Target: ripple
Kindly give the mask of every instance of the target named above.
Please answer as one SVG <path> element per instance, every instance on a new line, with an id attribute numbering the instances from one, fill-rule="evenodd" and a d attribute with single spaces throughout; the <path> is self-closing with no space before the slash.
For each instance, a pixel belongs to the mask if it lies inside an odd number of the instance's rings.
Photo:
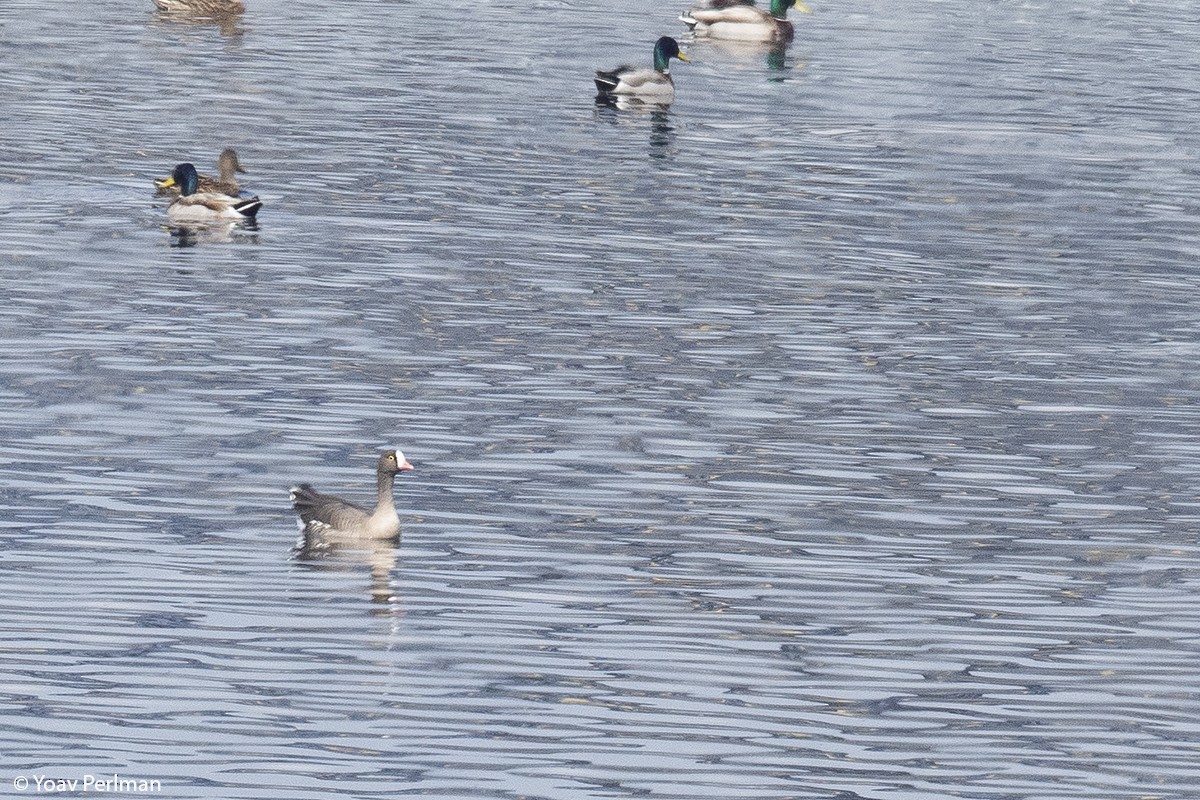
<path id="1" fill-rule="evenodd" d="M 530 12 L 375 4 L 366 16 L 311 2 L 257 1 L 232 27 L 171 21 L 151 10 L 99 6 L 85 27 L 67 12 L 18 1 L 0 34 L 11 53 L 0 87 L 10 117 L 0 136 L 6 303 L 0 315 L 0 532 L 6 575 L 0 746 L 15 774 L 109 772 L 161 780 L 171 796 L 312 798 L 408 794 L 454 797 L 1053 797 L 1194 795 L 1197 439 L 1194 123 L 1184 71 L 1200 28 L 1143 5 L 1110 16 L 1072 5 L 816 9 L 784 55 L 691 44 L 669 112 L 625 113 L 592 105 L 589 70 L 638 57 L 650 31 L 673 17 L 630 5 L 599 11 L 546 2 Z M 367 502 L 375 451 L 401 445 L 418 468 L 398 484 L 404 537 L 399 549 L 297 554 L 285 487 L 300 480 Z M 267 205 L 255 235 L 174 248 L 148 180 L 185 157 L 202 163 L 234 144 Z"/>

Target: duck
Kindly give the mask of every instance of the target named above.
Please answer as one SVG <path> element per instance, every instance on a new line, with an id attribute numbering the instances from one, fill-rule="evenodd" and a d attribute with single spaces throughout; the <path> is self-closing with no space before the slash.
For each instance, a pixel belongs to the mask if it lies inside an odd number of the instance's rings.
<path id="1" fill-rule="evenodd" d="M 769 13 L 752 5 L 744 4 L 733 4 L 722 7 L 695 7 L 679 18 L 699 37 L 733 40 L 767 42 L 789 42 L 794 36 L 794 26 L 786 18 L 788 9 L 794 7 L 802 13 L 811 13 L 811 9 L 798 0 L 772 0 Z"/>
<path id="2" fill-rule="evenodd" d="M 594 82 L 601 97 L 629 97 L 669 103 L 674 97 L 674 85 L 669 70 L 669 60 L 673 57 L 685 62 L 691 61 L 680 49 L 677 40 L 668 36 L 663 36 L 656 41 L 653 51 L 653 69 L 622 65 L 608 71 L 596 70 Z"/>
<path id="3" fill-rule="evenodd" d="M 256 197 L 240 198 L 218 193 L 198 191 L 199 177 L 194 165 L 190 163 L 181 163 L 175 167 L 169 179 L 163 183 L 163 189 L 178 185 L 181 195 L 171 202 L 167 209 L 168 217 L 172 222 L 185 223 L 235 222 L 254 219 L 264 203 Z"/>
<path id="4" fill-rule="evenodd" d="M 158 9 L 168 12 L 217 16 L 242 14 L 245 9 L 242 0 L 153 0 L 154 4 Z"/>
<path id="5" fill-rule="evenodd" d="M 218 193 L 236 197 L 240 197 L 240 187 L 235 174 L 247 172 L 240 163 L 236 150 L 229 146 L 221 152 L 217 161 L 218 171 L 218 177 L 199 175 L 198 186 L 198 191 L 202 193 Z M 169 177 L 162 179 L 156 179 L 155 184 L 159 191 L 171 194 L 179 194 L 179 186 Z"/>
<path id="6" fill-rule="evenodd" d="M 399 449 L 384 451 L 378 458 L 376 468 L 377 497 L 374 509 L 369 510 L 337 497 L 319 492 L 306 483 L 291 487 L 290 496 L 293 507 L 299 519 L 300 528 L 305 537 L 335 537 L 370 540 L 396 539 L 400 532 L 400 521 L 394 504 L 393 489 L 395 475 L 414 469 Z"/>

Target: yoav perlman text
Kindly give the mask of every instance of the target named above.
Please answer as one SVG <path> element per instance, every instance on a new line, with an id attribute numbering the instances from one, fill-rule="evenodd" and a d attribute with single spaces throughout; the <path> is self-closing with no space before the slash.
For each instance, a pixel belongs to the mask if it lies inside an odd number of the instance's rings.
<path id="1" fill-rule="evenodd" d="M 12 786 L 19 791 L 30 791 L 38 793 L 80 792 L 145 794 L 160 793 L 162 789 L 161 781 L 156 779 L 145 779 L 125 778 L 118 775 L 98 775 L 86 774 L 79 778 L 59 778 L 34 773 L 28 776 L 18 776 L 13 779 Z"/>

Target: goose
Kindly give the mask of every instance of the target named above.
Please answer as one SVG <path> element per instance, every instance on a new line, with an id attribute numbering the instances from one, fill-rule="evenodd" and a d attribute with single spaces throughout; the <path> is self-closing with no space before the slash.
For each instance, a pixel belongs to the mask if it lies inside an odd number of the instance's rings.
<path id="1" fill-rule="evenodd" d="M 180 196 L 171 202 L 167 209 L 168 217 L 173 223 L 217 223 L 253 220 L 264 203 L 256 197 L 242 199 L 223 194 L 207 192 L 198 192 L 199 177 L 193 164 L 183 163 L 175 167 L 170 178 L 165 181 L 161 189 L 179 185 Z"/>
<path id="2" fill-rule="evenodd" d="M 677 40 L 665 35 L 656 41 L 653 52 L 653 69 L 623 65 L 607 71 L 596 70 L 594 82 L 601 97 L 630 97 L 668 104 L 674 97 L 674 85 L 669 70 L 669 60 L 673 57 L 688 62 L 689 58 L 680 51 Z"/>
<path id="3" fill-rule="evenodd" d="M 368 510 L 337 497 L 319 492 L 307 483 L 290 488 L 290 496 L 293 507 L 298 516 L 301 530 L 306 537 L 336 536 L 372 540 L 394 539 L 400 535 L 399 518 L 394 504 L 393 487 L 395 477 L 398 473 L 414 469 L 400 450 L 387 450 L 379 456 L 376 468 L 377 496 L 374 510 Z"/>
<path id="4" fill-rule="evenodd" d="M 218 169 L 218 178 L 199 174 L 198 185 L 198 191 L 202 193 L 215 193 L 224 194 L 234 197 L 240 197 L 240 188 L 235 173 L 244 173 L 245 170 L 240 163 L 236 150 L 231 147 L 226 147 L 221 153 L 217 161 Z M 179 185 L 169 176 L 164 179 L 156 179 L 155 184 L 159 191 L 171 194 L 179 194 Z"/>

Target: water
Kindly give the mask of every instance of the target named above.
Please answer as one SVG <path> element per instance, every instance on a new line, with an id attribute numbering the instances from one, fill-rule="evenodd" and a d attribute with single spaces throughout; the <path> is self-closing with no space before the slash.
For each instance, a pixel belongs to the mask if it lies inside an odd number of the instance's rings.
<path id="1" fill-rule="evenodd" d="M 255 2 L 230 26 L 167 19 L 143 3 L 45 5 L 16 1 L 0 10 L 0 251 L 5 299 L 0 318 L 1 779 L 95 775 L 160 780 L 164 797 L 723 798 L 1193 798 L 1197 796 L 1200 462 L 1197 414 L 1196 53 L 1200 23 L 1167 4 L 816 3 L 785 54 L 692 43 L 669 111 L 619 111 L 592 103 L 591 70 L 643 59 L 683 6 Z M 399 480 L 404 538 L 399 548 L 297 558 L 285 487 L 299 480 L 366 501 L 377 450 L 400 445 L 418 469 Z M 150 181 L 186 158 L 208 173 L 221 147 L 235 145 L 265 206 L 257 229 L 184 236 L 169 230 Z"/>

